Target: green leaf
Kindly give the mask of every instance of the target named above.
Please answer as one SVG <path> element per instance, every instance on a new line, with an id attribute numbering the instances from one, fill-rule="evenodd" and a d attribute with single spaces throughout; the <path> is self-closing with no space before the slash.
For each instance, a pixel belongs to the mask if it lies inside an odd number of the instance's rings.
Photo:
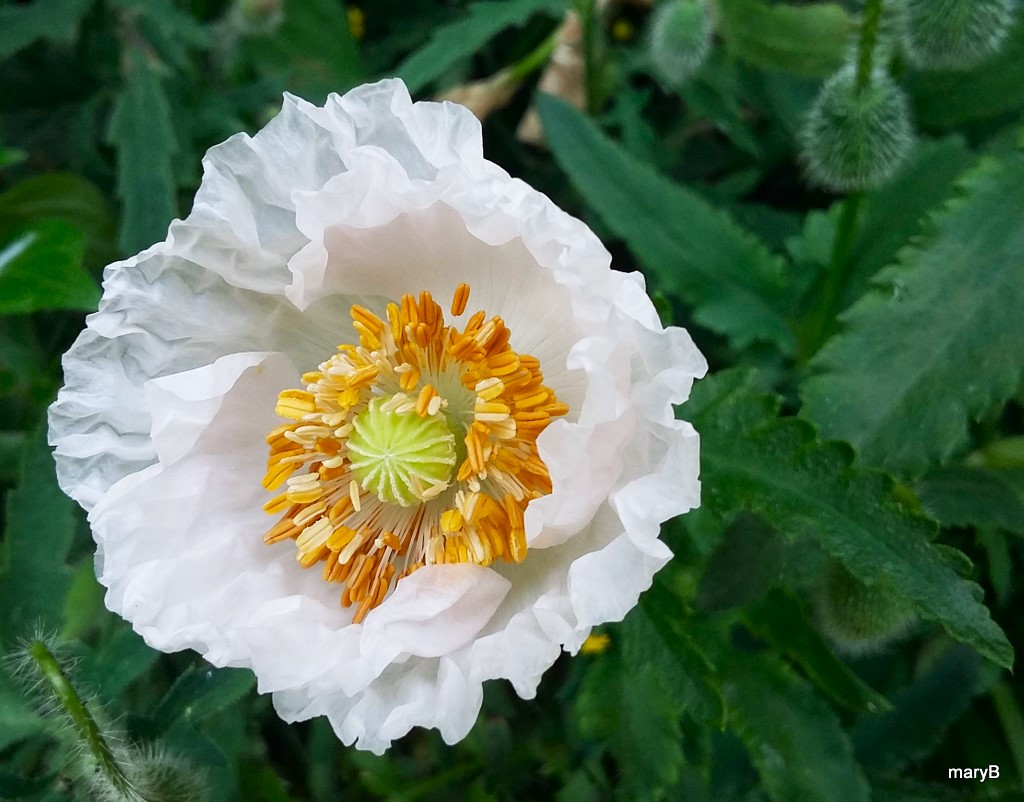
<path id="1" fill-rule="evenodd" d="M 844 63 L 847 46 L 856 26 L 855 22 L 839 4 L 825 3 L 803 6 L 782 4 L 772 5 L 762 0 L 719 0 L 719 31 L 730 54 L 756 67 L 768 70 L 782 70 L 806 77 L 825 77 L 839 69 Z"/>
<path id="2" fill-rule="evenodd" d="M 81 232 L 85 239 L 85 257 L 87 265 L 105 264 L 117 255 L 114 247 L 115 217 L 108 200 L 94 185 L 82 177 L 68 173 L 52 173 L 32 177 L 20 182 L 0 195 L 0 240 L 7 238 L 16 230 L 45 221 L 60 220 L 72 225 Z"/>
<path id="3" fill-rule="evenodd" d="M 105 590 L 95 576 L 94 557 L 90 554 L 73 569 L 73 576 L 66 598 L 64 617 L 64 625 L 60 633 L 61 639 L 65 641 L 81 640 L 103 620 L 105 614 L 104 597 Z"/>
<path id="4" fill-rule="evenodd" d="M 910 73 L 904 83 L 913 101 L 915 116 L 919 124 L 926 128 L 949 129 L 970 122 L 990 119 L 1018 111 L 1024 106 L 1024 16 L 1018 15 L 1018 20 L 1007 41 L 996 55 L 983 61 L 974 69 L 968 72 L 954 71 L 923 71 Z"/>
<path id="5" fill-rule="evenodd" d="M 955 195 L 957 178 L 973 163 L 974 157 L 960 138 L 950 137 L 940 141 L 920 143 L 911 158 L 893 178 L 879 189 L 865 193 L 855 236 L 846 259 L 849 270 L 840 305 L 844 310 L 868 290 L 871 279 L 884 267 L 892 263 L 900 250 L 910 241 L 922 235 L 929 223 L 929 214 L 939 209 Z M 819 285 L 805 297 L 810 304 L 818 305 L 823 272 L 831 263 L 843 202 L 837 202 L 826 213 L 812 212 L 805 218 L 803 232 L 787 241 L 787 249 L 800 270 L 809 277 L 809 286 L 816 277 Z"/>
<path id="6" fill-rule="evenodd" d="M 94 0 L 37 0 L 29 5 L 9 5 L 0 7 L 0 59 L 4 59 L 41 38 L 57 38 L 72 35 L 80 21 L 93 5 Z"/>
<path id="7" fill-rule="evenodd" d="M 641 598 L 641 605 L 627 616 L 621 628 L 623 662 L 629 673 L 646 665 L 654 668 L 672 698 L 674 710 L 685 714 L 703 726 L 720 727 L 723 720 L 723 705 L 720 691 L 712 678 L 715 670 L 687 630 L 681 601 L 660 580 Z"/>
<path id="8" fill-rule="evenodd" d="M 931 669 L 909 685 L 892 695 L 893 709 L 886 713 L 861 719 L 852 731 L 857 756 L 865 766 L 875 772 L 895 775 L 909 763 L 927 757 L 938 743 L 945 729 L 966 711 L 977 691 L 981 663 L 976 654 L 963 647 L 953 646 L 942 655 Z"/>
<path id="9" fill-rule="evenodd" d="M 41 224 L 17 236 L 0 249 L 0 314 L 25 314 L 45 309 L 67 309 L 94 310 L 100 298 L 100 290 L 95 280 L 82 269 L 83 242 L 79 231 L 64 223 L 55 221 Z"/>
<path id="10" fill-rule="evenodd" d="M 911 601 L 920 614 L 938 620 L 952 636 L 972 646 L 999 665 L 1010 667 L 1014 650 L 975 594 L 976 585 L 959 577 L 946 558 L 931 542 L 935 526 L 925 518 L 908 513 L 895 501 L 892 480 L 883 474 L 851 467 L 852 455 L 840 444 L 817 444 L 811 426 L 796 418 L 778 418 L 778 399 L 748 390 L 749 374 L 731 370 L 700 382 L 683 410 L 702 436 L 702 474 L 705 503 L 727 515 L 743 508 L 758 514 L 789 539 L 812 538 L 867 586 L 883 580 Z"/>
<path id="11" fill-rule="evenodd" d="M 134 253 L 164 239 L 169 224 L 176 214 L 175 182 L 172 167 L 172 157 L 177 149 L 169 104 L 156 66 L 142 49 L 130 46 L 123 54 L 124 70 L 124 85 L 116 100 L 109 127 L 108 140 L 117 150 L 117 192 L 122 201 L 121 247 L 125 253 Z"/>
<path id="12" fill-rule="evenodd" d="M 1024 250 L 1024 154 L 1014 153 L 999 161 L 987 161 L 964 181 L 965 196 L 953 202 L 935 220 L 935 233 L 917 248 L 902 251 L 900 264 L 881 273 L 878 287 L 844 314 L 845 330 L 831 340 L 814 359 L 811 367 L 819 372 L 803 384 L 804 416 L 818 425 L 825 436 L 851 442 L 864 463 L 906 473 L 921 473 L 934 461 L 944 460 L 968 441 L 968 423 L 1009 398 L 1019 387 L 1024 367 L 1018 355 L 1024 351 L 1024 319 L 1018 305 Z"/>
<path id="13" fill-rule="evenodd" d="M 932 471 L 917 483 L 916 488 L 924 508 L 943 525 L 960 527 L 1003 528 L 1024 536 L 1024 469 L 1005 469 L 1001 470 L 962 466 Z"/>
<path id="14" fill-rule="evenodd" d="M 771 594 L 765 602 L 754 607 L 748 612 L 748 622 L 754 633 L 764 638 L 774 646 L 775 650 L 795 661 L 820 690 L 827 694 L 835 701 L 853 710 L 861 712 L 877 712 L 890 709 L 891 705 L 887 699 L 869 686 L 845 664 L 837 658 L 794 598 L 778 590 Z"/>
<path id="15" fill-rule="evenodd" d="M 365 73 L 357 44 L 351 35 L 345 6 L 335 0 L 283 0 L 284 19 L 279 28 L 270 35 L 255 37 L 246 43 L 245 48 L 257 69 L 264 73 L 282 71 L 288 72 L 287 86 L 290 90 L 312 102 L 322 102 L 330 92 L 342 93 L 365 80 Z"/>
<path id="16" fill-rule="evenodd" d="M 0 665 L 0 753 L 13 744 L 42 732 L 47 728 L 42 718 L 35 711 L 31 709 L 26 701 L 23 693 L 18 690 L 16 684 L 9 676 L 4 665 Z M 4 798 L 0 792 L 0 799 Z"/>
<path id="17" fill-rule="evenodd" d="M 770 590 L 781 578 L 786 558 L 786 544 L 768 525 L 755 516 L 740 514 L 726 529 L 722 540 L 709 559 L 699 585 L 696 601 L 698 609 L 711 612 L 742 606 L 760 598 Z"/>
<path id="18" fill-rule="evenodd" d="M 134 681 L 143 675 L 158 659 L 159 653 L 145 644 L 142 638 L 132 630 L 130 626 L 119 622 L 112 635 L 102 643 L 82 662 L 79 669 L 82 681 L 89 687 L 96 690 L 105 700 L 115 698 Z"/>
<path id="19" fill-rule="evenodd" d="M 71 571 L 65 562 L 75 533 L 74 503 L 58 487 L 53 459 L 46 441 L 46 428 L 43 424 L 33 435 L 24 453 L 19 484 L 6 498 L 5 534 L 0 549 L 0 643 L 10 643 L 18 638 L 31 635 L 37 626 L 52 632 L 60 630 L 64 607 L 64 599 L 70 586 Z"/>
<path id="20" fill-rule="evenodd" d="M 468 6 L 465 16 L 451 23 L 434 29 L 430 41 L 403 61 L 396 69 L 396 75 L 404 81 L 411 93 L 417 93 L 462 59 L 472 55 L 497 34 L 509 27 L 521 24 L 539 12 L 561 15 L 567 6 L 565 0 L 504 0 L 500 2 L 478 2 Z"/>
<path id="21" fill-rule="evenodd" d="M 631 666 L 628 672 L 617 655 L 609 654 L 597 659 L 589 666 L 575 700 L 575 707 L 580 729 L 585 737 L 599 743 L 606 744 L 618 764 L 621 774 L 619 789 L 624 799 L 641 800 L 658 798 L 675 783 L 683 758 L 679 720 L 670 694 L 653 666 Z"/>
<path id="22" fill-rule="evenodd" d="M 853 755 L 853 749 L 834 712 L 816 695 L 811 687 L 777 659 L 761 654 L 735 654 L 726 667 L 723 687 L 730 715 L 730 724 L 743 741 L 770 797 L 781 802 L 856 802 L 870 799 L 870 788 Z"/>
<path id="23" fill-rule="evenodd" d="M 951 137 L 938 141 L 921 143 L 916 149 L 907 164 L 887 183 L 877 190 L 866 194 L 849 258 L 854 268 L 844 290 L 844 308 L 861 296 L 868 288 L 869 281 L 882 268 L 892 263 L 900 249 L 925 231 L 929 212 L 940 208 L 955 195 L 956 181 L 973 163 L 974 157 L 961 138 Z"/>
<path id="24" fill-rule="evenodd" d="M 673 184 L 603 135 L 594 124 L 571 106 L 550 96 L 540 96 L 538 104 L 548 141 L 559 163 L 595 211 L 616 235 L 624 239 L 656 285 L 675 293 L 694 306 L 695 321 L 729 337 L 738 348 L 759 340 L 771 342 L 787 353 L 795 346 L 783 309 L 783 264 L 758 239 L 735 223 L 725 212 L 717 209 L 686 188 Z"/>
<path id="25" fill-rule="evenodd" d="M 181 674 L 164 697 L 158 704 L 152 716 L 159 731 L 163 731 L 178 721 L 195 723 L 235 703 L 248 694 L 254 684 L 254 677 L 251 671 L 238 668 L 223 668 L 217 669 L 207 666 L 189 668 Z"/>

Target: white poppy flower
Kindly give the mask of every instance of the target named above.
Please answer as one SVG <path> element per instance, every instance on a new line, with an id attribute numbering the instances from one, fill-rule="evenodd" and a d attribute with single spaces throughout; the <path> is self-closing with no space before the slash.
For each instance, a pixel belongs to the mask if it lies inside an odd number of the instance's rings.
<path id="1" fill-rule="evenodd" d="M 453 104 L 413 103 L 402 82 L 386 81 L 329 98 L 323 109 L 287 95 L 282 112 L 256 136 L 237 135 L 209 152 L 193 211 L 159 244 L 106 270 L 103 301 L 64 360 L 66 385 L 49 412 L 61 487 L 88 510 L 108 607 L 127 618 L 152 647 L 165 651 L 193 648 L 217 666 L 249 666 L 286 721 L 326 715 L 342 741 L 379 752 L 414 726 L 436 727 L 450 744 L 466 735 L 480 711 L 483 680 L 505 677 L 527 699 L 562 649 L 575 653 L 595 625 L 623 618 L 671 555 L 658 538 L 661 522 L 698 504 L 698 436 L 672 413 L 707 366 L 684 329 L 661 327 L 640 275 L 611 271 L 609 255 L 587 227 L 483 157 L 480 126 L 467 110 Z"/>

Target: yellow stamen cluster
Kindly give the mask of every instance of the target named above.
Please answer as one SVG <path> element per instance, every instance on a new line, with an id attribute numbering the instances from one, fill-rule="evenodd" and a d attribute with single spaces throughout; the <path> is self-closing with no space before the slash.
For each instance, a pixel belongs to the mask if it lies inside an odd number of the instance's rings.
<path id="1" fill-rule="evenodd" d="M 270 454 L 263 487 L 278 492 L 263 508 L 282 517 L 264 536 L 268 544 L 293 538 L 303 568 L 322 562 L 326 581 L 343 583 L 342 606 L 356 605 L 356 623 L 383 600 L 393 583 L 424 565 L 463 562 L 487 565 L 498 559 L 521 562 L 526 554 L 524 511 L 530 500 L 551 492 L 550 477 L 536 449 L 536 438 L 552 419 L 569 411 L 544 384 L 538 359 L 512 350 L 509 331 L 500 318 L 476 311 L 460 330 L 445 323 L 442 308 L 425 292 L 387 305 L 385 320 L 358 304 L 350 310 L 359 345 L 341 344 L 336 354 L 303 377 L 306 389 L 286 389 L 279 396 L 276 412 L 289 421 L 269 433 Z M 459 285 L 450 310 L 455 317 L 463 315 L 469 298 L 469 285 Z"/>

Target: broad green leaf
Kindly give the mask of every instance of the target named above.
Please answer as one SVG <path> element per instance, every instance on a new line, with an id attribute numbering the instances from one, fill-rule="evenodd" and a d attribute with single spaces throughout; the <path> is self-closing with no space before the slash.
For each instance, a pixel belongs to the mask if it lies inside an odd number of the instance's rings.
<path id="1" fill-rule="evenodd" d="M 585 737 L 607 746 L 617 762 L 621 775 L 619 790 L 624 798 L 630 800 L 657 799 L 674 784 L 683 760 L 679 719 L 671 696 L 654 668 L 650 665 L 630 666 L 628 671 L 616 654 L 609 654 L 596 659 L 589 667 L 575 699 L 575 708 L 579 726 Z"/>
<path id="2" fill-rule="evenodd" d="M 724 716 L 720 690 L 713 682 L 714 669 L 687 630 L 684 621 L 682 603 L 661 582 L 657 582 L 642 598 L 641 605 L 627 616 L 621 628 L 623 662 L 630 672 L 645 665 L 653 667 L 673 700 L 673 707 L 677 712 L 684 713 L 702 726 L 719 727 Z"/>
<path id="3" fill-rule="evenodd" d="M 818 688 L 838 703 L 858 712 L 877 712 L 890 709 L 891 705 L 885 697 L 874 690 L 834 655 L 832 651 L 795 599 L 780 591 L 773 593 L 762 603 L 749 610 L 748 619 L 751 629 L 772 644 L 775 649 L 797 663 Z"/>
<path id="4" fill-rule="evenodd" d="M 869 786 L 853 755 L 853 748 L 836 715 L 808 684 L 780 661 L 766 654 L 734 654 L 724 668 L 724 690 L 732 728 L 743 741 L 770 797 L 779 802 L 857 802 L 870 799 Z"/>
<path id="5" fill-rule="evenodd" d="M 781 579 L 786 557 L 786 544 L 771 528 L 756 516 L 741 514 L 726 529 L 723 538 L 707 562 L 697 593 L 696 604 L 699 609 L 707 611 L 719 611 L 747 604 L 762 597 Z"/>
<path id="6" fill-rule="evenodd" d="M 928 213 L 941 208 L 955 194 L 957 178 L 972 165 L 974 158 L 961 138 L 951 137 L 940 141 L 922 143 L 915 150 L 911 158 L 890 182 L 865 196 L 849 259 L 853 266 L 851 275 L 844 290 L 844 308 L 861 296 L 867 290 L 870 279 L 882 268 L 892 263 L 900 249 L 925 231 Z"/>
<path id="7" fill-rule="evenodd" d="M 177 148 L 169 104 L 156 66 L 143 49 L 131 47 L 124 52 L 124 85 L 117 98 L 110 121 L 108 140 L 117 148 L 117 192 L 122 201 L 121 248 L 128 253 L 134 253 L 164 239 L 169 224 L 176 214 L 175 182 L 172 167 L 172 157 Z"/>
<path id="8" fill-rule="evenodd" d="M 45 221 L 61 220 L 77 228 L 85 238 L 85 255 L 87 266 L 106 263 L 115 257 L 117 251 L 114 246 L 115 222 L 113 211 L 105 196 L 91 183 L 78 175 L 67 173 L 52 173 L 32 177 L 18 183 L 0 195 L 0 239 L 6 238 L 19 229 Z"/>
<path id="9" fill-rule="evenodd" d="M 191 667 L 181 674 L 156 708 L 152 717 L 159 731 L 166 729 L 179 720 L 188 723 L 194 723 L 233 704 L 250 692 L 254 684 L 254 676 L 249 670 L 237 668 L 215 668 L 207 666 Z"/>
<path id="10" fill-rule="evenodd" d="M 962 139 L 951 137 L 940 141 L 922 143 L 915 149 L 911 158 L 893 178 L 879 189 L 865 193 L 854 238 L 846 262 L 849 266 L 849 274 L 841 298 L 841 308 L 846 308 L 866 292 L 873 277 L 884 267 L 892 263 L 901 249 L 927 229 L 930 214 L 941 208 L 956 192 L 956 180 L 975 160 Z M 818 282 L 817 288 L 820 293 L 822 273 L 831 263 L 842 205 L 839 201 L 826 212 L 812 212 L 806 216 L 802 232 L 787 241 L 786 246 L 799 270 Z M 816 303 L 819 297 L 812 291 L 807 297 L 809 303 Z"/>
<path id="11" fill-rule="evenodd" d="M 1020 110 L 1024 105 L 1024 16 L 1018 15 L 1017 23 L 999 53 L 983 61 L 969 72 L 945 71 L 924 71 L 911 73 L 904 81 L 913 101 L 915 118 L 924 128 L 950 129 L 968 122 L 986 120 Z"/>
<path id="12" fill-rule="evenodd" d="M 100 290 L 95 280 L 82 269 L 83 241 L 78 231 L 65 223 L 54 221 L 41 224 L 16 236 L 0 248 L 0 314 L 25 314 L 46 309 L 67 309 L 94 310 L 100 298 Z"/>
<path id="13" fill-rule="evenodd" d="M 893 709 L 886 713 L 861 719 L 851 732 L 857 756 L 865 766 L 874 772 L 896 774 L 909 763 L 927 757 L 937 744 L 945 729 L 964 713 L 977 691 L 980 663 L 976 654 L 963 647 L 953 646 L 942 655 L 931 669 L 909 685 L 892 695 Z"/>
<path id="14" fill-rule="evenodd" d="M 1003 528 L 1024 536 L 1024 469 L 993 469 L 963 466 L 936 470 L 929 473 L 917 483 L 916 488 L 924 508 L 937 520 L 945 526 Z"/>
<path id="15" fill-rule="evenodd" d="M 840 68 L 845 60 L 845 51 L 857 24 L 839 4 L 828 3 L 800 6 L 783 3 L 773 5 L 763 0 L 718 0 L 719 31 L 730 54 L 754 66 L 769 70 L 783 70 L 806 77 L 825 77 Z"/>
<path id="16" fill-rule="evenodd" d="M 36 0 L 27 5 L 7 5 L 0 8 L 0 59 L 4 59 L 41 38 L 58 38 L 70 35 L 96 0 Z"/>
<path id="17" fill-rule="evenodd" d="M 17 742 L 43 732 L 47 728 L 44 721 L 29 705 L 24 695 L 7 673 L 5 666 L 0 665 L 0 752 Z M 0 799 L 5 798 L 0 791 Z"/>
<path id="18" fill-rule="evenodd" d="M 763 159 L 763 147 L 749 119 L 746 99 L 743 94 L 743 76 L 738 68 L 717 50 L 713 50 L 701 70 L 679 88 L 679 92 L 692 113 L 711 122 L 742 150 L 757 160 Z"/>
<path id="19" fill-rule="evenodd" d="M 417 93 L 462 59 L 472 55 L 497 34 L 509 27 L 523 23 L 536 13 L 543 12 L 560 15 L 566 8 L 565 0 L 492 0 L 470 4 L 464 17 L 446 25 L 434 29 L 431 40 L 396 67 L 396 75 L 404 80 L 411 93 Z"/>
<path id="20" fill-rule="evenodd" d="M 717 209 L 686 188 L 672 183 L 603 135 L 597 126 L 569 105 L 550 96 L 540 96 L 538 104 L 548 141 L 561 167 L 611 230 L 625 240 L 656 286 L 677 294 L 695 307 L 694 320 L 729 337 L 738 348 L 759 340 L 772 342 L 788 353 L 795 344 L 783 310 L 783 264 L 759 240 L 736 224 L 725 212 Z"/>
<path id="21" fill-rule="evenodd" d="M 119 622 L 113 634 L 98 646 L 79 666 L 79 675 L 86 686 L 96 691 L 105 699 L 115 698 L 127 687 L 146 672 L 157 660 L 159 653 L 145 644 L 141 637 L 133 631 L 129 625 Z"/>
<path id="22" fill-rule="evenodd" d="M 66 598 L 63 627 L 60 634 L 62 640 L 69 641 L 81 639 L 95 628 L 103 619 L 105 613 L 104 598 L 104 589 L 95 576 L 94 557 L 90 554 L 81 561 L 73 570 L 73 576 Z"/>
<path id="23" fill-rule="evenodd" d="M 934 222 L 934 233 L 915 248 L 901 251 L 901 263 L 879 275 L 879 286 L 842 316 L 846 328 L 831 340 L 814 359 L 811 367 L 818 372 L 803 384 L 804 416 L 818 425 L 825 437 L 850 441 L 864 463 L 910 474 L 923 472 L 931 463 L 945 459 L 967 442 L 968 424 L 1014 394 L 1024 374 L 1024 318 L 1018 305 L 1024 265 L 1024 154 L 1015 152 L 1000 161 L 987 161 L 963 182 L 964 197 L 954 200 Z"/>
<path id="24" fill-rule="evenodd" d="M 284 19 L 279 28 L 270 35 L 257 37 L 246 43 L 246 49 L 257 68 L 265 73 L 267 69 L 288 72 L 287 86 L 290 90 L 312 102 L 322 102 L 330 92 L 343 93 L 366 78 L 357 43 L 351 34 L 344 4 L 334 0 L 283 0 Z"/>
<path id="25" fill-rule="evenodd" d="M 53 459 L 46 441 L 46 427 L 41 425 L 28 442 L 24 454 L 19 484 L 6 498 L 5 533 L 0 548 L 0 643 L 10 643 L 19 638 L 29 636 L 37 626 L 51 632 L 59 630 L 71 573 L 66 561 L 75 531 L 74 503 L 58 487 Z"/>
<path id="26" fill-rule="evenodd" d="M 922 615 L 937 620 L 954 637 L 970 645 L 998 664 L 1009 668 L 1013 659 L 1013 648 L 975 594 L 976 585 L 959 577 L 946 556 L 931 543 L 935 526 L 926 519 L 907 512 L 895 500 L 892 479 L 878 472 L 851 467 L 852 455 L 840 444 L 817 444 L 811 426 L 797 418 L 778 418 L 778 399 L 748 390 L 749 375 L 733 370 L 699 382 L 683 412 L 701 434 L 704 502 L 725 514 L 743 509 L 757 513 L 790 539 L 812 538 L 868 586 L 882 579 L 899 590 Z"/>

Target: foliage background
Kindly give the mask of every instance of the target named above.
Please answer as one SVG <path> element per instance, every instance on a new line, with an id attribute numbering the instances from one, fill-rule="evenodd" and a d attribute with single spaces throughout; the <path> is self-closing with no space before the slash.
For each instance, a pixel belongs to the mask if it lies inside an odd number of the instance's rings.
<path id="1" fill-rule="evenodd" d="M 583 22 L 586 111 L 534 92 L 567 0 L 368 0 L 357 8 L 329 0 L 37 0 L 0 5 L 0 474 L 5 531 L 0 546 L 0 641 L 10 653 L 38 624 L 58 635 L 97 717 L 139 742 L 159 741 L 205 771 L 212 800 L 711 800 L 1024 799 L 1023 691 L 1008 672 L 1023 634 L 1020 571 L 1024 545 L 1024 314 L 1024 165 L 1020 129 L 1024 97 L 1024 22 L 1017 24 L 999 53 L 961 72 L 915 70 L 893 49 L 880 56 L 908 94 L 919 137 L 915 149 L 890 182 L 847 198 L 814 188 L 803 175 L 797 135 L 822 81 L 853 57 L 862 3 L 716 0 L 716 43 L 700 71 L 674 90 L 656 78 L 647 49 L 650 3 L 575 4 Z M 316 101 L 367 80 L 398 73 L 424 99 L 509 68 L 522 85 L 483 127 L 487 155 L 591 224 L 612 251 L 619 270 L 643 270 L 665 320 L 689 327 L 715 372 L 681 411 L 701 431 L 705 506 L 664 530 L 676 557 L 624 623 L 606 627 L 607 646 L 555 664 L 534 701 L 520 701 L 506 684 L 489 683 L 479 723 L 464 742 L 447 748 L 435 732 L 416 731 L 381 758 L 342 747 L 322 719 L 291 727 L 280 722 L 246 670 L 213 670 L 192 654 L 158 655 L 102 604 L 85 516 L 57 489 L 45 436 L 45 408 L 61 382 L 59 359 L 98 300 L 102 267 L 163 238 L 169 220 L 188 211 L 205 149 L 240 130 L 255 131 L 277 111 L 284 89 Z M 70 753 L 71 733 L 4 670 L 0 672 L 0 798 L 52 801 L 87 798 Z M 521 118 L 537 102 L 550 148 L 526 145 L 515 136 Z M 949 781 L 948 768 L 1000 766 L 998 780 Z M 896 636 L 866 651 L 849 645 L 880 634 Z"/>

